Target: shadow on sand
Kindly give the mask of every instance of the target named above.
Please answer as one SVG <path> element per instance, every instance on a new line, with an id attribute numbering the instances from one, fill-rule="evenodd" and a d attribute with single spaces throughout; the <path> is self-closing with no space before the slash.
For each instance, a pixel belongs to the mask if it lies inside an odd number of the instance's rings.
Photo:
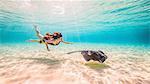
<path id="1" fill-rule="evenodd" d="M 62 62 L 63 60 L 52 59 L 46 58 L 42 57 L 44 58 L 30 58 L 32 57 L 28 58 L 24 58 L 22 57 L 18 59 L 27 60 L 32 60 L 36 63 L 43 64 L 49 65 L 47 66 L 53 65 L 60 64 L 61 60 Z"/>
<path id="2" fill-rule="evenodd" d="M 92 62 L 89 62 L 85 63 L 85 65 L 86 66 L 92 69 L 96 70 L 100 70 L 105 69 L 110 67 L 110 66 L 104 63 Z"/>

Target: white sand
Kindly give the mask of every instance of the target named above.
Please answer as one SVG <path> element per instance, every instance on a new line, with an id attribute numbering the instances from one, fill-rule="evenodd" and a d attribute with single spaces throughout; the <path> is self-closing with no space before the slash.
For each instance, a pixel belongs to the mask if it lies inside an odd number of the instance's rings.
<path id="1" fill-rule="evenodd" d="M 149 61 L 150 55 L 149 48 L 129 46 L 122 46 L 98 45 L 100 46 L 89 44 L 67 45 L 63 47 L 62 45 L 55 47 L 51 47 L 51 51 L 50 52 L 46 51 L 45 47 L 42 47 L 42 45 L 35 44 L 35 45 L 25 45 L 18 44 L 20 45 L 6 45 L 8 46 L 1 45 L 0 50 L 0 84 L 150 84 L 150 59 Z M 83 63 L 85 62 L 81 54 L 80 53 L 68 54 L 64 54 L 70 51 L 78 50 L 82 50 L 85 49 L 96 50 L 100 49 L 105 52 L 107 56 L 108 54 L 108 58 L 104 63 L 110 66 L 108 68 L 100 69 L 92 69 L 87 66 L 86 67 Z"/>

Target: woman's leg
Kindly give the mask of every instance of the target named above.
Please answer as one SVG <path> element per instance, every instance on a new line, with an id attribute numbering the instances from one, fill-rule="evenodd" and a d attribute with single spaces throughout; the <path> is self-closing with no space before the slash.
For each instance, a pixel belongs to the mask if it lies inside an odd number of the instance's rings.
<path id="1" fill-rule="evenodd" d="M 45 42 L 46 47 L 49 52 L 50 50 L 47 43 Z"/>
<path id="2" fill-rule="evenodd" d="M 39 39 L 43 40 L 44 36 L 42 35 L 37 27 L 38 26 L 34 26 L 35 28 L 36 34 Z"/>

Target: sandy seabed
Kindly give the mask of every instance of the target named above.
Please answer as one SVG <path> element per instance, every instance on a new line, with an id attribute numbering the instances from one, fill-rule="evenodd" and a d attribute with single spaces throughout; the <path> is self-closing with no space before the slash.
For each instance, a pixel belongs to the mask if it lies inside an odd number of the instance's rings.
<path id="1" fill-rule="evenodd" d="M 37 44 L 33 45 L 22 44 L 16 45 L 17 44 L 9 45 L 5 44 L 7 45 L 1 45 L 0 50 L 0 84 L 150 84 L 150 48 L 130 46 L 105 45 L 89 44 L 64 45 L 66 46 L 61 45 L 56 47 L 50 47 L 51 51 L 46 51 L 45 47 L 42 45 Z M 103 63 L 105 64 L 110 66 L 106 68 L 94 69 L 84 65 L 85 61 L 80 53 L 66 54 L 67 53 L 71 51 L 82 50 L 86 50 L 84 49 L 91 50 L 97 50 L 99 49 L 103 51 L 108 57 L 108 59 Z"/>

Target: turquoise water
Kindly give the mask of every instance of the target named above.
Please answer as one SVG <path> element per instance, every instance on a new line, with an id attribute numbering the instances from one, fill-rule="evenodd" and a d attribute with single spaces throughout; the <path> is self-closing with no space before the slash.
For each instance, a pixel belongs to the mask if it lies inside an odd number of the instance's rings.
<path id="1" fill-rule="evenodd" d="M 60 0 L 56 1 L 37 0 L 39 1 L 31 0 L 21 0 L 23 1 L 15 0 L 1 0 L 0 3 L 0 42 L 1 44 L 6 43 L 25 43 L 25 40 L 31 39 L 35 39 L 37 38 L 35 34 L 35 32 L 33 28 L 33 25 L 38 25 L 42 34 L 46 33 L 47 32 L 54 33 L 52 32 L 58 31 L 62 33 L 65 41 L 84 43 L 102 43 L 123 44 L 129 44 L 133 45 L 138 44 L 138 45 L 143 44 L 149 45 L 150 43 L 150 4 L 149 0 L 93 0 L 82 1 L 78 0 L 79 1 L 72 0 L 64 1 Z"/>

